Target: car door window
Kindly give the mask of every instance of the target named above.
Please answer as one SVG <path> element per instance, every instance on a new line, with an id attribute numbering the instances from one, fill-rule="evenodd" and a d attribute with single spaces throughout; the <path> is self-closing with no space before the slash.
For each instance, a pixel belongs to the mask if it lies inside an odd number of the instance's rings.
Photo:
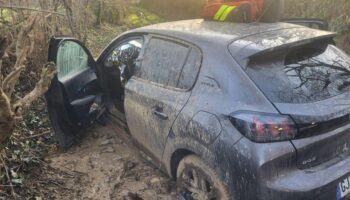
<path id="1" fill-rule="evenodd" d="M 89 56 L 88 55 L 81 45 L 73 41 L 63 41 L 60 45 L 57 52 L 57 59 L 56 61 L 58 78 L 62 81 L 63 80 L 68 79 L 74 75 L 82 71 L 87 68 L 88 68 L 88 60 Z"/>
<path id="2" fill-rule="evenodd" d="M 143 56 L 143 60 L 139 72 L 138 76 L 143 79 L 147 80 L 167 86 L 176 87 L 181 74 L 183 68 L 187 59 L 190 49 L 188 46 L 168 40 L 160 38 L 151 38 Z"/>
<path id="3" fill-rule="evenodd" d="M 193 86 L 195 82 L 200 69 L 202 57 L 200 50 L 196 48 L 191 48 L 191 50 L 187 58 L 186 64 L 184 66 L 180 76 L 177 84 L 177 88 L 188 90 L 189 89 Z"/>

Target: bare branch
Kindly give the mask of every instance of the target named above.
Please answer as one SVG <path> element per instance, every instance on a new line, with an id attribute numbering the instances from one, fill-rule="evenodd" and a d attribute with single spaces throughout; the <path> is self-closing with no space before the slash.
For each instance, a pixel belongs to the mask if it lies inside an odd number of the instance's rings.
<path id="1" fill-rule="evenodd" d="M 26 66 L 22 65 L 18 67 L 8 75 L 6 77 L 3 82 L 3 89 L 6 96 L 12 96 L 12 94 L 14 90 L 14 88 L 17 82 L 21 72 L 22 72 L 25 67 Z"/>
<path id="2" fill-rule="evenodd" d="M 0 59 L 4 56 L 6 48 L 7 48 L 7 44 L 8 42 L 6 38 L 4 36 L 4 38 L 0 36 Z"/>
<path id="3" fill-rule="evenodd" d="M 15 6 L 7 5 L 9 6 L 4 5 L 0 5 L 0 8 L 2 8 L 16 10 L 27 10 L 37 12 L 42 12 L 47 13 L 54 14 L 62 16 L 65 16 L 65 14 L 54 11 L 46 10 L 37 9 L 33 8 L 23 7 L 19 6 Z"/>
<path id="4" fill-rule="evenodd" d="M 6 38 L 4 38 L 0 37 L 0 85 L 1 85 L 3 78 L 1 71 L 2 71 L 2 62 L 3 62 L 2 60 L 4 56 L 6 53 L 7 44 L 8 42 Z"/>
<path id="5" fill-rule="evenodd" d="M 29 38 L 29 34 L 32 30 L 38 18 L 38 14 L 37 16 L 32 17 L 27 24 L 23 27 L 19 33 L 16 45 L 16 55 L 17 59 L 15 64 L 14 67 L 14 71 L 9 74 L 4 80 L 2 84 L 3 92 L 7 95 L 5 96 L 11 97 L 14 90 L 14 88 L 22 71 L 25 67 L 25 65 L 27 61 L 28 54 L 30 53 L 30 43 L 28 46 L 28 43 L 34 42 Z"/>
<path id="6" fill-rule="evenodd" d="M 12 196 L 15 200 L 16 198 L 16 194 L 15 194 L 13 186 L 11 180 L 9 173 L 8 167 L 7 167 L 5 162 L 3 158 L 2 159 L 2 155 L 0 155 L 0 159 L 2 164 L 5 169 L 5 174 L 7 179 L 9 183 L 9 185 L 11 189 Z"/>
<path id="7" fill-rule="evenodd" d="M 69 2 L 66 0 L 62 0 L 64 7 L 66 11 L 67 15 L 66 15 L 68 20 L 68 24 L 70 28 L 73 35 L 77 32 L 75 30 L 74 23 L 73 12 L 71 7 L 71 3 L 69 0 Z"/>
<path id="8" fill-rule="evenodd" d="M 0 32 L 0 151 L 5 147 L 14 130 L 15 123 L 21 118 L 23 114 L 38 97 L 42 95 L 48 90 L 55 73 L 55 66 L 51 63 L 47 64 L 42 70 L 41 78 L 36 84 L 34 89 L 23 97 L 15 97 L 13 94 L 21 73 L 26 67 L 28 63 L 27 59 L 32 58 L 33 63 L 40 63 L 44 61 L 38 53 L 46 48 L 46 40 L 50 34 L 54 34 L 59 28 L 60 23 L 66 20 L 58 15 L 65 16 L 67 15 L 56 12 L 61 4 L 61 0 L 56 2 L 51 9 L 46 0 L 41 0 L 40 8 L 28 8 L 30 4 L 20 4 L 28 7 L 7 6 L 0 0 L 0 11 L 4 8 L 13 10 L 9 14 L 11 19 Z M 6 62 L 7 68 L 13 70 L 5 77 L 1 77 L 1 73 L 2 61 L 7 57 L 16 58 L 15 63 Z M 53 24 L 53 28 L 49 34 L 47 28 Z M 41 59 L 38 62 L 34 59 Z M 72 17 L 72 9 L 70 13 Z"/>
<path id="9" fill-rule="evenodd" d="M 28 43 L 30 43 L 29 54 L 30 56 L 33 52 L 35 47 L 35 40 L 33 35 L 32 34 L 28 36 L 28 38 L 30 42 Z"/>
<path id="10" fill-rule="evenodd" d="M 47 91 L 56 72 L 54 63 L 49 63 L 42 69 L 41 78 L 34 89 L 28 94 L 24 97 L 15 103 L 13 108 L 14 108 L 15 113 L 18 117 L 22 115 L 23 111 L 27 110 L 30 106 L 34 100 L 41 96 Z"/>

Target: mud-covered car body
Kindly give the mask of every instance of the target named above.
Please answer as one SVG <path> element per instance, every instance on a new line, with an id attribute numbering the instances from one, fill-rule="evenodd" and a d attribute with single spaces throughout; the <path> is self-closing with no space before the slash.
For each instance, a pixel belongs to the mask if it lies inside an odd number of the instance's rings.
<path id="1" fill-rule="evenodd" d="M 350 136 L 347 111 L 350 107 L 345 101 L 350 99 L 350 94 L 346 92 L 324 99 L 313 99 L 309 102 L 273 102 L 253 73 L 247 72 L 253 58 L 266 55 L 267 60 L 271 55 L 311 44 L 320 44 L 331 45 L 335 34 L 286 23 L 265 24 L 261 23 L 247 24 L 222 23 L 199 20 L 191 20 L 150 26 L 130 31 L 115 39 L 102 53 L 95 63 L 89 56 L 89 68 L 61 80 L 56 77 L 47 95 L 48 106 L 51 119 L 56 132 L 66 136 L 75 134 L 74 130 L 80 129 L 91 122 L 104 110 L 110 113 L 115 104 L 124 113 L 129 130 L 136 142 L 147 151 L 157 165 L 171 176 L 176 178 L 176 169 L 181 159 L 190 154 L 196 154 L 214 168 L 228 187 L 233 199 L 339 199 L 347 189 L 340 191 L 350 176 Z M 293 132 L 293 137 L 286 136 L 275 139 L 267 138 L 260 140 L 244 134 L 239 122 L 256 113 L 260 116 L 274 119 L 282 116 L 291 122 L 286 125 L 300 133 L 302 127 L 316 126 L 331 121 L 320 129 L 314 129 L 317 133 L 304 136 Z M 107 61 L 118 45 L 135 38 L 141 41 L 131 74 L 123 86 L 116 80 L 120 73 L 109 67 Z M 57 61 L 57 49 L 63 41 L 79 42 L 68 38 L 55 38 L 51 42 L 49 59 Z M 281 126 L 279 132 L 288 129 Z M 347 121 L 336 121 L 341 118 Z M 159 68 L 167 66 L 171 69 Z M 267 122 L 263 125 L 275 124 Z"/>

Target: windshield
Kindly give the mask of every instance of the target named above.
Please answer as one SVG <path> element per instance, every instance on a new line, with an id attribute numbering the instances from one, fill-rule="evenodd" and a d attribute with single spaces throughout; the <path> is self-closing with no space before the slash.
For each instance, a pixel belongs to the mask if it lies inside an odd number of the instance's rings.
<path id="1" fill-rule="evenodd" d="M 336 47 L 332 45 L 323 45 L 323 48 L 312 46 L 294 49 L 286 53 L 280 53 L 272 55 L 262 55 L 251 60 L 247 69 L 247 73 L 260 88 L 270 100 L 276 103 L 308 103 L 323 100 L 341 94 L 350 90 L 350 60 L 348 56 Z"/>

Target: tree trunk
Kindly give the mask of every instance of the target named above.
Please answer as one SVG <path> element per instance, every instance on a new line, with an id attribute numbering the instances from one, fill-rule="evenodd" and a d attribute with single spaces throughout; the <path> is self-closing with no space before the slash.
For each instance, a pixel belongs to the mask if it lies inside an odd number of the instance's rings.
<path id="1" fill-rule="evenodd" d="M 14 127 L 14 115 L 11 109 L 10 101 L 9 100 L 5 94 L 3 92 L 1 88 L 0 90 L 0 150 L 2 150 L 6 145 L 9 139 L 12 134 Z"/>
<path id="2" fill-rule="evenodd" d="M 0 150 L 4 148 L 7 142 L 13 131 L 14 125 L 14 115 L 12 111 L 10 101 L 3 91 L 1 87 L 0 90 Z M 8 43 L 6 38 L 0 36 L 0 86 L 2 83 L 2 76 L 1 72 L 2 64 L 2 58 L 4 57 L 6 48 Z"/>
<path id="3" fill-rule="evenodd" d="M 98 6 L 96 14 L 96 21 L 95 25 L 98 26 L 102 23 L 102 18 L 103 8 L 104 4 L 103 6 L 104 3 L 103 0 L 99 0 L 101 1 L 98 1 Z"/>

